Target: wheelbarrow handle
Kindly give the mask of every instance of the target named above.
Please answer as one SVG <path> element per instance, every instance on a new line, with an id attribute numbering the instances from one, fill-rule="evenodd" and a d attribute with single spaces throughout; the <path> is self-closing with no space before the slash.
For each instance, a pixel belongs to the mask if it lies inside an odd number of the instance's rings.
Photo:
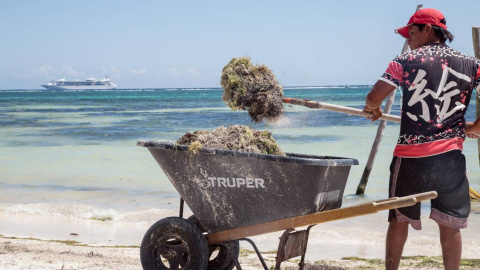
<path id="1" fill-rule="evenodd" d="M 437 192 L 433 191 L 422 193 L 421 193 L 403 197 L 400 198 L 396 197 L 391 198 L 386 200 L 373 202 L 373 205 L 377 211 L 388 210 L 388 209 L 399 208 L 412 205 L 420 201 L 431 199 L 433 199 L 437 197 Z"/>
<path id="2" fill-rule="evenodd" d="M 420 201 L 436 198 L 438 192 L 432 191 L 403 197 L 396 197 L 384 200 L 376 201 L 348 207 L 331 210 L 295 217 L 253 225 L 245 227 L 207 234 L 207 241 L 211 244 L 227 241 L 268 233 L 299 227 L 308 226 L 331 221 L 370 214 L 376 213 L 382 210 L 386 210 L 391 209 L 409 206 L 413 205 Z"/>
<path id="3" fill-rule="evenodd" d="M 366 117 L 372 117 L 373 113 L 366 112 L 360 109 L 348 107 L 332 104 L 320 102 L 304 99 L 292 98 L 284 97 L 283 100 L 284 103 L 306 106 L 306 107 L 332 111 L 342 113 Z M 384 114 L 378 119 L 385 120 L 400 123 L 401 119 L 399 116 L 392 115 L 388 114 Z"/>

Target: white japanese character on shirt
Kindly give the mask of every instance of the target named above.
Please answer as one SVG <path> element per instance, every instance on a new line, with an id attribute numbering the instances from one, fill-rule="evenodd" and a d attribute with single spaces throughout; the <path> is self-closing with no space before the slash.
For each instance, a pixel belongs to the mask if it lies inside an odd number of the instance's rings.
<path id="1" fill-rule="evenodd" d="M 422 104 L 422 113 L 420 117 L 427 122 L 431 121 L 430 111 L 427 103 L 424 99 L 429 95 L 435 99 L 440 101 L 440 105 L 434 105 L 436 109 L 437 121 L 439 123 L 450 116 L 457 111 L 465 109 L 465 105 L 458 101 L 455 102 L 455 107 L 448 111 L 453 96 L 460 94 L 461 91 L 458 88 L 452 89 L 458 85 L 454 80 L 447 82 L 448 75 L 449 73 L 460 79 L 471 83 L 471 79 L 467 76 L 456 71 L 449 67 L 445 67 L 443 70 L 442 77 L 436 92 L 430 89 L 424 89 L 428 81 L 424 78 L 427 73 L 421 69 L 418 72 L 416 77 L 407 91 L 415 91 L 407 104 L 408 106 L 412 106 L 419 102 Z M 413 121 L 418 121 L 418 117 L 410 112 L 405 112 Z"/>

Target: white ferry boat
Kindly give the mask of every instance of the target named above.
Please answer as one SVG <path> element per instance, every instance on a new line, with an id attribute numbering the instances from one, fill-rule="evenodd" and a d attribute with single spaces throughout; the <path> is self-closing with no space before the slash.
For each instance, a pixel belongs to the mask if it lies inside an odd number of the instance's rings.
<path id="1" fill-rule="evenodd" d="M 72 81 L 64 79 L 55 80 L 45 85 L 40 85 L 43 87 L 50 90 L 91 90 L 95 89 L 96 90 L 115 89 L 116 85 L 107 76 L 103 79 L 98 80 L 94 78 L 90 78 L 85 80 L 74 80 Z"/>

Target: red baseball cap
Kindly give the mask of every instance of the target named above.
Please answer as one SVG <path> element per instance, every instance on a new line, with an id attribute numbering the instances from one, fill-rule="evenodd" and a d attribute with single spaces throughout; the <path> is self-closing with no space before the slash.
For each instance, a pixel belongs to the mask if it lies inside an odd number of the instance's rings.
<path id="1" fill-rule="evenodd" d="M 428 24 L 440 27 L 444 29 L 448 29 L 445 23 L 440 22 L 445 19 L 445 16 L 439 11 L 435 9 L 431 8 L 424 8 L 426 9 L 421 9 L 415 12 L 412 16 L 408 22 L 406 26 L 395 29 L 395 32 L 401 35 L 406 38 L 410 37 L 408 31 L 410 25 L 415 24 Z"/>

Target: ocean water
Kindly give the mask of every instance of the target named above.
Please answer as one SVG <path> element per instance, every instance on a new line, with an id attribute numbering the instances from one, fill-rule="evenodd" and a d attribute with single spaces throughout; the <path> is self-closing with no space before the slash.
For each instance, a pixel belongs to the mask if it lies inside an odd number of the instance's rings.
<path id="1" fill-rule="evenodd" d="M 352 167 L 347 184 L 343 205 L 347 206 L 387 198 L 388 170 L 399 127 L 397 123 L 388 123 L 364 196 L 354 196 L 355 191 L 364 169 L 377 129 L 377 124 L 360 117 L 286 104 L 284 116 L 274 124 L 254 124 L 246 112 L 230 110 L 221 99 L 222 89 L 186 89 L 131 89 L 98 91 L 6 90 L 0 92 L 0 234 L 10 236 L 76 240 L 90 244 L 105 245 L 139 245 L 147 228 L 161 218 L 178 214 L 179 195 L 146 148 L 135 146 L 138 140 L 149 139 L 174 141 L 185 133 L 238 124 L 251 126 L 256 129 L 268 129 L 285 152 L 347 157 L 358 159 L 360 165 Z M 307 259 L 333 259 L 347 256 L 382 257 L 384 236 L 387 226 L 386 211 L 377 214 L 321 224 L 312 229 Z M 299 87 L 284 89 L 285 96 L 308 99 L 362 109 L 369 87 Z M 424 228 L 423 232 L 412 232 L 405 253 L 414 255 L 426 253 L 425 246 L 431 246 L 426 255 L 435 255 L 440 253 L 435 223 L 428 220 L 429 203 L 423 206 Z M 464 231 L 464 254 L 468 257 L 478 257 L 480 222 L 479 205 L 474 203 L 469 229 Z M 480 191 L 480 171 L 477 140 L 468 139 L 464 144 L 470 183 L 473 188 Z M 279 233 L 255 237 L 261 249 L 276 250 Z M 400 95 L 398 91 L 391 114 L 400 115 Z M 475 102 L 473 98 L 467 113 L 467 120 L 473 121 L 475 116 Z"/>

